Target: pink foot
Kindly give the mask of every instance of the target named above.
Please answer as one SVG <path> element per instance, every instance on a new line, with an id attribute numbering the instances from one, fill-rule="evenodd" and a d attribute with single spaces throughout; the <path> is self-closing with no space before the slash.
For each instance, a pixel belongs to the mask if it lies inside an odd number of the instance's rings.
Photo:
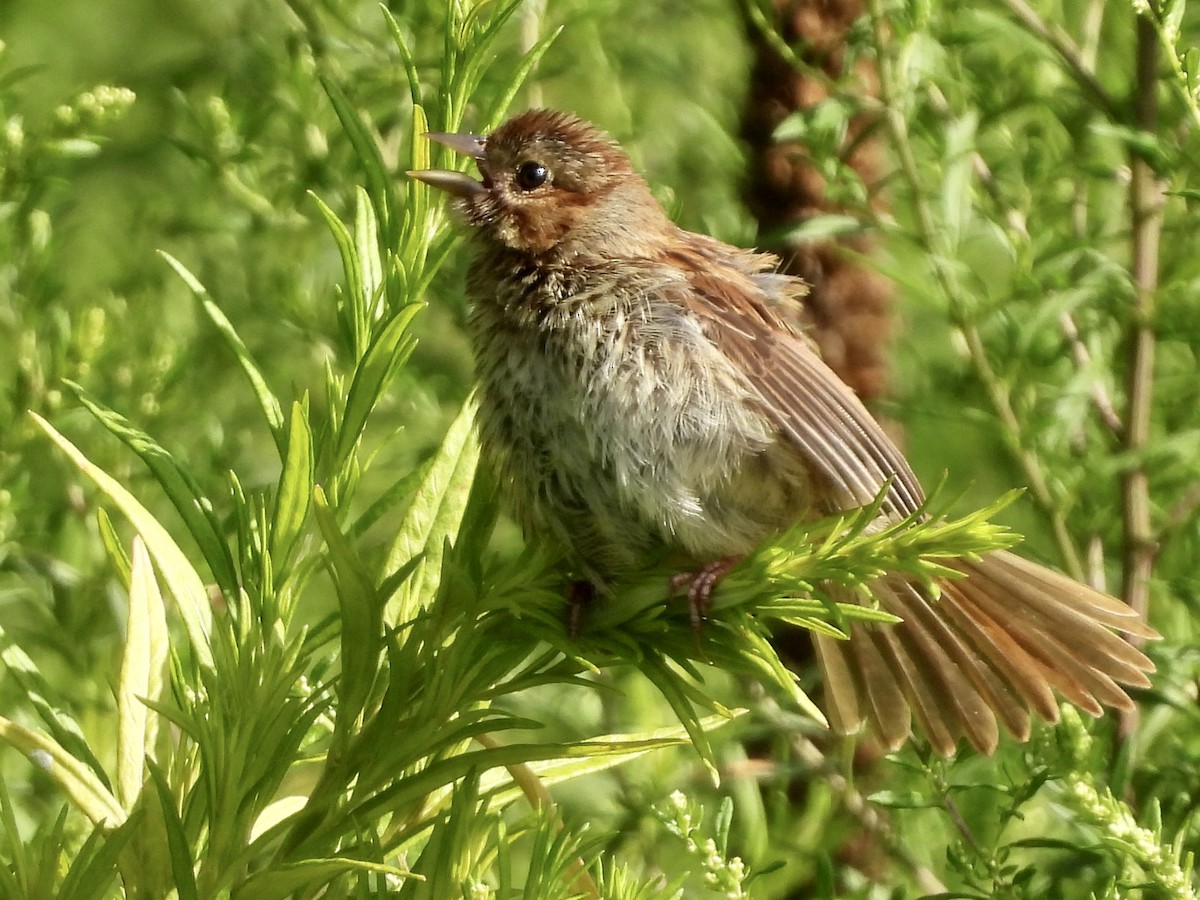
<path id="1" fill-rule="evenodd" d="M 690 621 L 693 632 L 699 633 L 709 610 L 712 592 L 723 577 L 742 560 L 743 556 L 737 555 L 723 558 L 707 564 L 697 571 L 680 573 L 672 577 L 669 583 L 669 594 L 673 596 L 686 585 Z"/>

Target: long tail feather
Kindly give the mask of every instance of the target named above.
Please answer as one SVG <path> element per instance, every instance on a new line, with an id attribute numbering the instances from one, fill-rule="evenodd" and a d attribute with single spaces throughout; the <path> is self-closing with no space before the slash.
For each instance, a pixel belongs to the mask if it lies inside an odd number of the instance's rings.
<path id="1" fill-rule="evenodd" d="M 916 724 L 939 754 L 950 755 L 962 737 L 985 754 L 995 751 L 1001 725 L 1019 740 L 1028 739 L 1031 713 L 1051 722 L 1058 718 L 1055 693 L 1095 716 L 1106 706 L 1126 710 L 1133 704 L 1124 687 L 1147 687 L 1154 663 L 1120 634 L 1148 640 L 1159 636 L 1131 610 L 1117 600 L 1008 552 L 995 552 L 979 560 L 954 563 L 965 577 L 945 580 L 937 600 L 910 583 L 892 578 L 875 583 L 872 590 L 883 608 L 904 620 L 895 625 L 854 624 L 847 642 L 818 638 L 818 660 L 825 677 L 827 705 L 833 727 L 848 734 L 868 723 L 888 749 L 902 744 Z"/>

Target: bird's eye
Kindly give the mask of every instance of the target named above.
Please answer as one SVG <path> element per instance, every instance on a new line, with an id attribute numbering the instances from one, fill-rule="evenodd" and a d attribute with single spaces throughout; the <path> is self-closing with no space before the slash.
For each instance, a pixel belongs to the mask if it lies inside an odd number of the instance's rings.
<path id="1" fill-rule="evenodd" d="M 543 164 L 533 161 L 528 161 L 521 164 L 517 169 L 515 179 L 517 186 L 524 191 L 531 191 L 543 185 L 548 180 L 550 173 L 548 168 Z"/>

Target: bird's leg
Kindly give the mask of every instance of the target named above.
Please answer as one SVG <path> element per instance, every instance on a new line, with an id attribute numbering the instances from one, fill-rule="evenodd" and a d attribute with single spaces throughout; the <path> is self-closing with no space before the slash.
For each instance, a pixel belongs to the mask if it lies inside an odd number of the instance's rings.
<path id="1" fill-rule="evenodd" d="M 699 634 L 711 604 L 711 595 L 717 584 L 744 558 L 740 555 L 725 557 L 709 563 L 698 570 L 680 573 L 672 577 L 669 583 L 669 593 L 673 596 L 686 585 L 689 608 L 690 623 L 694 632 Z"/>
<path id="2" fill-rule="evenodd" d="M 569 636 L 573 639 L 578 637 L 580 633 L 584 616 L 588 608 L 594 600 L 596 595 L 596 588 L 592 581 L 584 579 L 578 579 L 570 582 L 566 585 L 564 592 L 568 601 L 567 618 L 567 628 Z"/>

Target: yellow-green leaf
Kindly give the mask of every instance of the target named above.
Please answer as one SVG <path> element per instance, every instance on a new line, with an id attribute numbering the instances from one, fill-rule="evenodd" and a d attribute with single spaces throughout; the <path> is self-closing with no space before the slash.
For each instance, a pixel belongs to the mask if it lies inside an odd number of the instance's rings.
<path id="1" fill-rule="evenodd" d="M 284 465 L 280 475 L 271 528 L 271 555 L 276 567 L 283 566 L 287 555 L 303 526 L 311 507 L 314 484 L 314 466 L 313 441 L 308 422 L 306 409 L 307 403 L 295 402 L 292 409 Z"/>
<path id="2" fill-rule="evenodd" d="M 439 584 L 446 541 L 453 541 L 457 534 L 469 497 L 479 453 L 478 442 L 474 431 L 475 399 L 470 398 L 449 429 L 424 481 L 418 489 L 402 523 L 388 556 L 385 573 L 390 574 L 421 555 L 414 572 L 388 601 L 384 616 L 385 623 L 392 625 L 408 621 L 435 596 Z"/>
<path id="3" fill-rule="evenodd" d="M 45 420 L 31 411 L 31 416 L 46 433 L 125 515 L 141 536 L 179 610 L 195 654 L 201 666 L 212 668 L 209 634 L 212 613 L 203 581 L 190 562 L 166 530 L 140 502 L 113 478 L 86 458 L 82 452 Z"/>
<path id="4" fill-rule="evenodd" d="M 163 673 L 168 654 L 168 635 L 164 604 L 154 573 L 152 561 L 140 536 L 135 536 L 133 543 L 126 638 L 117 695 L 118 715 L 118 750 L 116 793 L 125 809 L 130 811 L 138 799 L 145 775 L 145 759 L 151 756 L 157 733 L 157 718 L 146 705 L 145 700 L 157 701 L 160 697 L 163 684 Z"/>
<path id="5" fill-rule="evenodd" d="M 87 818 L 95 824 L 114 829 L 125 820 L 126 815 L 117 800 L 86 765 L 68 753 L 56 742 L 47 735 L 27 729 L 5 718 L 0 716 L 0 738 L 27 756 L 31 762 L 55 781 Z"/>

